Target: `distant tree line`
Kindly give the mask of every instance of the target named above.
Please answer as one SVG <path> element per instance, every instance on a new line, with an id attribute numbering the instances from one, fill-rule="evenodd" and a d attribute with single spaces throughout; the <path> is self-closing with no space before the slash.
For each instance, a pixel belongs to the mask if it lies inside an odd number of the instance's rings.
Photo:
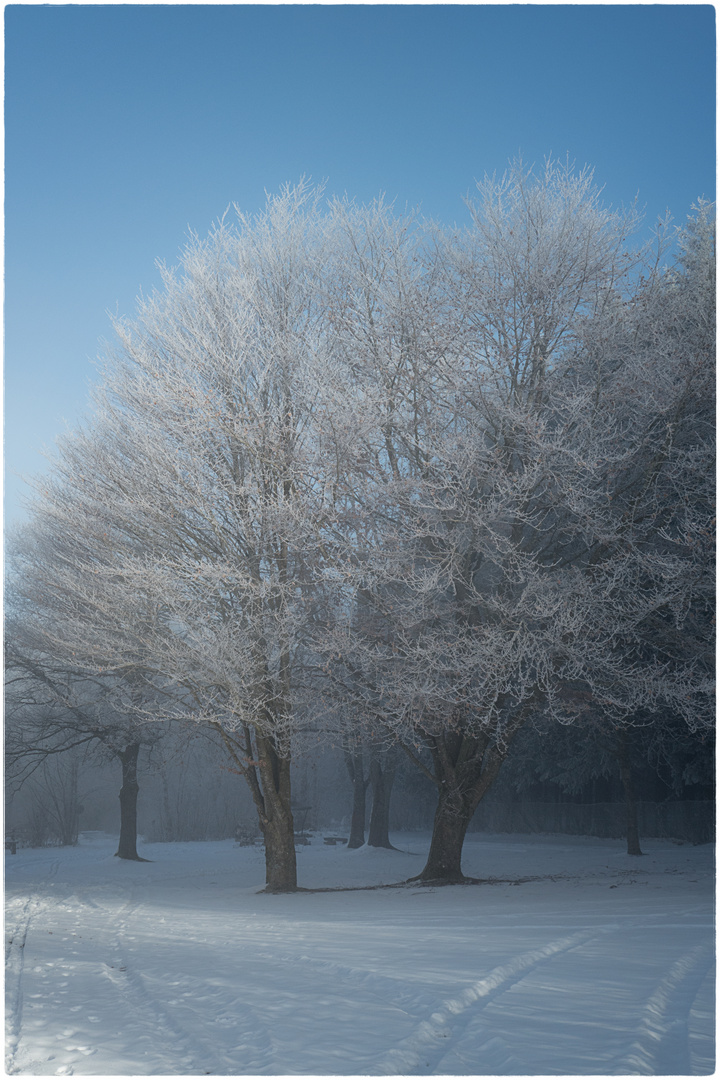
<path id="1" fill-rule="evenodd" d="M 423 881 L 458 881 L 465 830 L 521 732 L 529 773 L 557 733 L 572 728 L 619 761 L 631 823 L 630 741 L 641 738 L 658 753 L 677 738 L 708 738 L 713 725 L 715 252 L 713 206 L 701 201 L 682 230 L 661 222 L 648 245 L 633 246 L 639 214 L 604 208 L 590 172 L 549 161 L 538 173 L 515 161 L 504 176 L 480 183 L 465 228 L 445 229 L 378 201 L 367 207 L 332 199 L 304 182 L 271 197 L 263 214 L 218 223 L 207 237 L 192 236 L 176 269 L 162 268 L 162 287 L 139 303 L 134 320 L 117 319 L 87 425 L 61 440 L 51 472 L 35 482 L 30 523 L 13 536 L 6 597 L 8 698 L 17 760 L 38 760 L 59 749 L 99 740 L 123 767 L 121 857 L 136 858 L 137 759 L 162 721 L 199 725 L 222 745 L 230 766 L 246 780 L 264 840 L 268 890 L 297 888 L 291 777 L 292 754 L 310 741 L 342 747 L 357 801 L 355 843 L 368 783 L 374 790 L 382 843 L 388 830 L 380 812 L 401 752 L 436 790 L 437 806 Z"/>

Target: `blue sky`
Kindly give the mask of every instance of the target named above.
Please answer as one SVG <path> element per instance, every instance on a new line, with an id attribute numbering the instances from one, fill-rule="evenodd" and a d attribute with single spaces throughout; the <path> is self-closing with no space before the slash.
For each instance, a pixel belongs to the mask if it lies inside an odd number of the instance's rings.
<path id="1" fill-rule="evenodd" d="M 138 292 L 157 284 L 156 258 L 174 262 L 189 227 L 203 234 L 233 201 L 250 213 L 262 207 L 265 192 L 303 175 L 326 180 L 328 191 L 367 200 L 381 192 L 446 223 L 466 220 L 462 198 L 484 173 L 501 172 L 513 155 L 538 164 L 549 154 L 592 165 L 607 202 L 617 206 L 639 197 L 650 222 L 669 209 L 680 223 L 698 196 L 715 197 L 715 11 L 711 5 L 224 6 L 166 5 L 10 5 L 5 8 L 5 525 L 22 518 L 19 474 L 44 469 L 39 451 L 85 412 L 93 360 L 110 332 L 107 310 L 131 315 Z"/>

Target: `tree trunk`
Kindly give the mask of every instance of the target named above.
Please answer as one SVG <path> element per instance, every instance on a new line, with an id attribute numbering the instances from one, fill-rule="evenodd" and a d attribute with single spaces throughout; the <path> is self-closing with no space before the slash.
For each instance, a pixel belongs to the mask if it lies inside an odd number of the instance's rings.
<path id="1" fill-rule="evenodd" d="M 297 891 L 297 869 L 295 847 L 293 814 L 291 808 L 290 758 L 280 755 L 272 739 L 257 735 L 258 765 L 262 787 L 264 810 L 260 815 L 260 824 L 264 838 L 266 871 L 266 891 L 275 893 Z"/>
<path id="2" fill-rule="evenodd" d="M 131 743 L 123 751 L 118 754 L 122 769 L 122 786 L 119 794 L 120 808 L 120 834 L 118 850 L 115 855 L 123 859 L 138 861 L 146 861 L 139 856 L 136 849 L 137 837 L 137 803 L 139 788 L 137 777 L 137 767 L 140 743 Z"/>
<path id="3" fill-rule="evenodd" d="M 461 866 L 462 850 L 467 828 L 480 801 L 497 776 L 508 749 L 508 742 L 502 749 L 496 746 L 488 749 L 488 737 L 471 738 L 458 731 L 430 738 L 429 745 L 433 759 L 436 782 L 439 792 L 428 859 L 422 872 L 413 879 L 426 882 L 455 883 L 465 880 Z"/>
<path id="4" fill-rule="evenodd" d="M 346 751 L 345 756 L 346 764 L 353 788 L 353 801 L 350 834 L 348 848 L 358 848 L 363 846 L 365 842 L 366 793 L 369 780 L 364 777 L 364 767 L 362 751 Z"/>
<path id="5" fill-rule="evenodd" d="M 266 870 L 266 891 L 279 893 L 297 891 L 297 872 L 293 817 L 291 806 L 290 758 L 281 754 L 272 736 L 261 736 L 248 724 L 243 725 L 241 735 L 226 731 L 217 723 L 215 728 L 221 737 L 231 757 L 248 784 L 255 805 L 264 842 Z"/>
<path id="6" fill-rule="evenodd" d="M 633 856 L 639 856 L 643 854 L 640 847 L 637 806 L 632 778 L 630 759 L 630 740 L 628 731 L 622 731 L 618 738 L 618 757 L 625 801 L 625 820 L 627 844 L 627 854 Z"/>
<path id="7" fill-rule="evenodd" d="M 463 882 L 465 878 L 461 868 L 462 850 L 467 829 L 474 812 L 467 799 L 462 797 L 457 790 L 441 790 L 435 814 L 431 843 L 426 865 L 417 879 L 422 881 Z"/>
<path id="8" fill-rule="evenodd" d="M 174 823 L 170 805 L 170 795 L 166 763 L 162 762 L 160 771 L 162 787 L 161 830 L 161 834 L 163 842 L 168 842 L 179 838 L 174 827 Z"/>
<path id="9" fill-rule="evenodd" d="M 368 839 L 368 846 L 392 849 L 392 845 L 389 840 L 389 818 L 390 798 L 396 770 L 396 761 L 394 756 L 385 753 L 382 758 L 376 752 L 371 759 L 370 768 L 370 782 L 372 786 L 372 801 Z"/>

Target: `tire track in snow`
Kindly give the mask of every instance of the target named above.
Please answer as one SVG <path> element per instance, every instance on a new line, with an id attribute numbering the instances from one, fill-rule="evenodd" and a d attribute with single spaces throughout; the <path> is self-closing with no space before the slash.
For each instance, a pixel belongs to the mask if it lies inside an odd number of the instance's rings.
<path id="1" fill-rule="evenodd" d="M 389 1051 L 372 1073 L 381 1075 L 396 1074 L 428 1075 L 433 1073 L 451 1048 L 450 1038 L 454 1043 L 458 1027 L 464 1030 L 470 1018 L 466 1014 L 472 1008 L 474 1016 L 490 1001 L 496 998 L 525 977 L 528 973 L 557 955 L 568 951 L 597 937 L 598 930 L 580 932 L 557 940 L 519 955 L 493 969 L 489 973 L 454 996 L 444 1000 L 428 1019 L 421 1022 L 410 1036 L 400 1041 L 397 1047 Z M 508 1060 L 512 1060 L 512 1053 L 499 1038 L 488 1038 L 485 1046 L 497 1058 L 499 1053 Z M 609 932 L 611 928 L 602 928 L 601 932 Z"/>
<path id="2" fill-rule="evenodd" d="M 615 1072 L 648 1075 L 687 1075 L 692 1074 L 689 1033 L 689 1017 L 693 1002 L 714 960 L 712 949 L 705 945 L 699 945 L 684 955 L 674 963 L 647 1002 L 635 1040 L 628 1052 L 617 1063 Z"/>

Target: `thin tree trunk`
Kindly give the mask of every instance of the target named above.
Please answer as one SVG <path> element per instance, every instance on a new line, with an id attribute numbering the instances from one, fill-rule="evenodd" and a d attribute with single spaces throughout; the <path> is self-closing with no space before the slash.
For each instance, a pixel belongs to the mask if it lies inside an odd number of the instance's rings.
<path id="1" fill-rule="evenodd" d="M 161 766 L 162 798 L 162 807 L 161 811 L 162 829 L 161 835 L 164 843 L 179 838 L 174 827 L 174 821 L 170 806 L 170 797 L 166 763 L 164 761 Z"/>
<path id="2" fill-rule="evenodd" d="M 622 731 L 618 738 L 618 756 L 625 803 L 625 821 L 627 845 L 627 854 L 633 856 L 639 856 L 643 854 L 640 847 L 637 805 L 632 777 L 630 758 L 630 740 L 628 731 Z"/>
<path id="3" fill-rule="evenodd" d="M 62 765 L 56 762 L 55 769 L 56 784 L 51 785 L 49 795 L 53 810 L 53 815 L 57 822 L 62 846 L 73 846 L 77 843 L 79 818 L 78 781 L 78 762 L 75 754 L 71 752 L 67 762 L 63 761 Z"/>
<path id="4" fill-rule="evenodd" d="M 69 785 L 66 815 L 65 815 L 64 842 L 71 846 L 76 845 L 78 840 L 80 810 L 78 784 L 78 762 L 76 754 L 73 754 L 71 759 Z"/>
<path id="5" fill-rule="evenodd" d="M 396 761 L 394 755 L 384 754 L 382 760 L 379 754 L 375 753 L 371 759 L 370 768 L 370 781 L 372 788 L 372 802 L 368 838 L 368 845 L 375 847 L 392 848 L 389 838 L 389 816 L 390 800 L 396 769 Z"/>
<path id="6" fill-rule="evenodd" d="M 136 849 L 137 837 L 137 802 L 139 790 L 137 778 L 137 767 L 140 743 L 131 743 L 123 751 L 118 754 L 122 769 L 122 786 L 119 794 L 120 808 L 120 834 L 118 850 L 115 855 L 123 859 L 138 861 L 147 861 L 139 856 Z"/>
<path id="7" fill-rule="evenodd" d="M 352 783 L 353 791 L 353 801 L 350 833 L 348 848 L 358 848 L 363 846 L 365 842 L 366 795 L 369 780 L 365 778 L 363 756 L 361 749 L 360 751 L 345 751 L 346 766 Z"/>

